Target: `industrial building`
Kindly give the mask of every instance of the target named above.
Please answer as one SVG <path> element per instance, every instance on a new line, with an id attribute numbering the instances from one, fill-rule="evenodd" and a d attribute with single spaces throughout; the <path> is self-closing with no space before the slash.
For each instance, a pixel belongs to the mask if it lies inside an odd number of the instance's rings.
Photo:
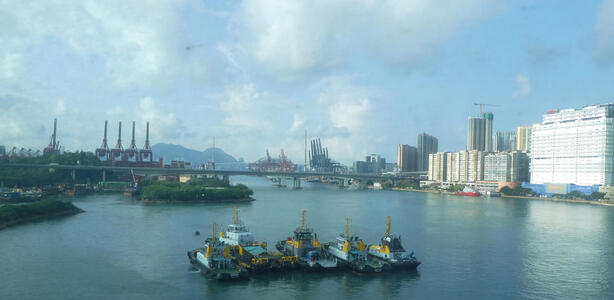
<path id="1" fill-rule="evenodd" d="M 614 127 L 613 122 L 614 104 L 607 104 L 586 106 L 581 109 L 552 110 L 543 115 L 542 123 L 534 125 L 531 136 L 531 156 L 530 169 L 531 177 L 530 182 L 534 184 L 557 183 L 587 186 L 596 184 L 603 185 L 613 185 L 614 177 L 614 146 Z"/>

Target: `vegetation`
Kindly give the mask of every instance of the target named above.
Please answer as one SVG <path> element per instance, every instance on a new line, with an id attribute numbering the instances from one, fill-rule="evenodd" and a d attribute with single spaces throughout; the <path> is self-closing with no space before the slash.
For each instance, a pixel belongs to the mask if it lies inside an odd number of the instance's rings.
<path id="1" fill-rule="evenodd" d="M 448 189 L 446 190 L 449 192 L 453 192 L 462 191 L 465 187 L 465 185 L 459 184 L 457 185 L 450 185 Z"/>
<path id="2" fill-rule="evenodd" d="M 241 184 L 231 185 L 217 178 L 191 178 L 187 183 L 160 181 L 152 182 L 142 188 L 141 198 L 144 200 L 159 201 L 183 201 L 188 202 L 193 201 L 197 202 L 202 201 L 237 200 L 249 198 L 254 192 L 246 186 Z"/>
<path id="3" fill-rule="evenodd" d="M 33 219 L 41 217 L 57 215 L 58 214 L 72 212 L 80 212 L 82 211 L 71 203 L 54 200 L 44 200 L 21 205 L 8 205 L 0 206 L 0 228 L 19 222 L 21 220 Z"/>
<path id="4" fill-rule="evenodd" d="M 7 186 L 35 186 L 50 185 L 66 183 L 72 183 L 71 170 L 55 170 L 51 165 L 49 169 L 32 169 L 10 168 L 0 168 L 0 182 Z M 93 165 L 95 166 L 104 164 L 92 152 L 66 152 L 62 154 L 51 154 L 38 157 L 11 157 L 13 158 L 4 157 L 0 158 L 0 163 L 7 164 L 15 163 L 30 164 L 53 164 L 55 163 L 65 165 Z M 80 170 L 77 177 L 78 183 L 86 183 L 88 179 L 93 182 L 100 181 L 102 177 L 101 173 L 97 171 L 90 171 Z M 107 174 L 108 179 L 111 174 Z"/>
<path id="5" fill-rule="evenodd" d="M 576 199 L 593 200 L 597 200 L 604 199 L 605 195 L 605 193 L 598 192 L 594 192 L 589 195 L 586 195 L 578 191 L 573 191 L 565 195 L 561 196 L 561 198 L 568 199 Z"/>
<path id="6" fill-rule="evenodd" d="M 500 189 L 500 192 L 505 195 L 520 196 L 536 196 L 535 192 L 528 188 L 524 188 L 519 185 L 512 189 L 506 186 Z"/>
<path id="7" fill-rule="evenodd" d="M 403 179 L 398 182 L 397 187 L 402 188 L 415 189 L 419 189 L 419 182 L 415 181 L 417 180 L 407 179 Z"/>

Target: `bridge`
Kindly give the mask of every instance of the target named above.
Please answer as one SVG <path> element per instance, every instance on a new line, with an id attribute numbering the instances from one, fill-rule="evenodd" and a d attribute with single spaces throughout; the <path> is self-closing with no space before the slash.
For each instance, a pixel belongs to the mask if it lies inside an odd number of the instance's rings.
<path id="1" fill-rule="evenodd" d="M 167 168 L 135 167 L 103 166 L 79 165 L 43 164 L 30 164 L 13 163 L 9 164 L 0 164 L 0 168 L 60 169 L 67 170 L 71 170 L 74 181 L 77 171 L 101 171 L 104 182 L 106 179 L 106 172 L 110 171 L 130 173 L 147 177 L 159 175 L 214 175 L 226 178 L 230 176 L 246 175 L 251 176 L 268 176 L 276 178 L 289 178 L 293 179 L 293 188 L 301 187 L 299 179 L 313 177 L 324 177 L 328 178 L 341 179 L 339 186 L 344 187 L 349 179 L 356 180 L 363 183 L 369 180 L 376 181 L 411 179 L 418 179 L 422 175 L 426 175 L 427 171 L 409 172 L 405 172 L 396 176 L 371 173 L 337 173 L 315 172 L 269 172 L 242 170 L 213 170 L 201 169 Z"/>

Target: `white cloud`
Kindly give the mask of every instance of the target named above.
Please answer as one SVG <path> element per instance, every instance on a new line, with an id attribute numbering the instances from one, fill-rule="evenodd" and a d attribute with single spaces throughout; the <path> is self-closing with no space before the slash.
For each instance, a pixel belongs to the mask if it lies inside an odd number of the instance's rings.
<path id="1" fill-rule="evenodd" d="M 524 97 L 530 94 L 533 90 L 532 84 L 530 78 L 524 75 L 518 74 L 515 79 L 516 85 L 517 86 L 516 90 L 513 95 L 514 98 L 519 98 Z"/>
<path id="2" fill-rule="evenodd" d="M 605 0 L 597 15 L 597 19 L 595 27 L 596 43 L 595 53 L 598 61 L 608 65 L 614 63 L 614 0 Z"/>
<path id="3" fill-rule="evenodd" d="M 484 15 L 492 6 L 493 1 L 475 0 L 439 1 L 417 0 L 358 1 L 342 0 L 336 1 L 314 0 L 294 1 L 248 0 L 243 3 L 240 21 L 243 36 L 248 42 L 256 60 L 282 79 L 293 79 L 304 73 L 343 64 L 347 57 L 365 51 L 370 58 L 394 64 L 413 65 L 432 54 L 434 48 L 464 25 Z"/>
<path id="4" fill-rule="evenodd" d="M 190 77 L 202 77 L 206 75 L 206 62 L 202 56 L 186 54 L 185 45 L 189 36 L 182 34 L 180 10 L 190 1 L 153 0 L 141 1 L 123 1 L 117 0 L 105 1 L 86 0 L 82 1 L 0 2 L 0 39 L 3 45 L 0 51 L 0 76 L 12 75 L 18 68 L 28 64 L 39 69 L 44 68 L 45 64 L 40 63 L 49 45 L 59 45 L 67 47 L 62 49 L 64 57 L 70 57 L 71 63 L 64 65 L 65 71 L 75 68 L 80 64 L 100 64 L 101 73 L 96 75 L 123 88 L 138 86 L 146 87 L 159 85 L 179 76 Z M 20 57 L 11 56 L 13 53 L 25 53 Z"/>

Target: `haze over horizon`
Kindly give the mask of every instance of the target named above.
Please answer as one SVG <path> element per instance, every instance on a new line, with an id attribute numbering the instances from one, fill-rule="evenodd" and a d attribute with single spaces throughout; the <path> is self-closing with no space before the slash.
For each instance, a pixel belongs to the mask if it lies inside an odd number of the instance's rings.
<path id="1" fill-rule="evenodd" d="M 394 162 L 398 143 L 416 145 L 417 134 L 424 131 L 439 138 L 439 151 L 458 151 L 466 147 L 467 117 L 478 114 L 475 102 L 496 104 L 485 109 L 494 113 L 494 131 L 510 131 L 519 126 L 540 122 L 545 110 L 577 107 L 614 101 L 614 1 L 493 1 L 479 0 L 435 1 L 243 1 L 114 1 L 0 2 L 0 145 L 43 149 L 48 143 L 54 118 L 58 118 L 58 138 L 65 149 L 93 151 L 102 141 L 104 120 L 109 120 L 109 146 L 116 145 L 118 121 L 123 122 L 122 139 L 125 147 L 129 144 L 131 121 L 137 121 L 137 147 L 144 145 L 146 120 L 151 124 L 151 143 L 173 143 L 201 151 L 210 147 L 215 135 L 217 148 L 249 162 L 264 156 L 266 148 L 276 155 L 282 147 L 294 162 L 303 162 L 304 129 L 311 138 L 319 137 L 334 159 L 346 164 L 375 152 Z"/>

